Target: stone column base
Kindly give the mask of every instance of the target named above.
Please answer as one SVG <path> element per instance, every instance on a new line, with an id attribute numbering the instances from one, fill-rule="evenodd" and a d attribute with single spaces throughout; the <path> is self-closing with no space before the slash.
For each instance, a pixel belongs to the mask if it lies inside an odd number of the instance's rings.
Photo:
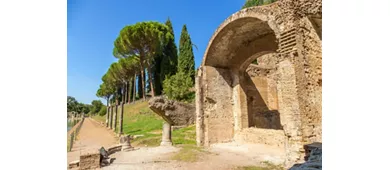
<path id="1" fill-rule="evenodd" d="M 162 137 L 162 143 L 161 141 L 160 146 L 172 146 L 171 137 L 171 125 L 169 123 L 165 122 L 164 122 L 163 126 Z"/>
<path id="2" fill-rule="evenodd" d="M 160 143 L 160 146 L 172 146 L 172 142 L 168 141 L 164 141 Z"/>

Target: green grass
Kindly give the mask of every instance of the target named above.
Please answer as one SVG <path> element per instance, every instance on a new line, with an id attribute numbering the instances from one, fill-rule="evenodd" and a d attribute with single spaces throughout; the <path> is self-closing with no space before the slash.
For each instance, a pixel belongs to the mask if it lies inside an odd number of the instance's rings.
<path id="1" fill-rule="evenodd" d="M 190 125 L 190 126 L 176 130 L 175 129 L 172 133 L 172 140 L 173 144 L 177 145 L 182 144 L 189 144 L 196 145 L 196 134 L 195 125 Z"/>
<path id="2" fill-rule="evenodd" d="M 260 163 L 263 165 L 259 166 L 248 166 L 238 167 L 234 169 L 236 170 L 284 170 L 283 166 L 279 165 L 276 165 L 270 162 L 266 161 Z"/>
<path id="3" fill-rule="evenodd" d="M 137 146 L 159 146 L 161 141 L 162 132 L 162 128 L 164 120 L 159 116 L 149 109 L 147 101 L 143 102 L 139 102 L 135 104 L 125 104 L 124 109 L 123 131 L 125 134 L 136 135 L 144 135 L 136 138 L 132 141 L 132 145 Z M 174 145 L 184 144 L 195 145 L 196 143 L 196 138 L 195 125 L 191 125 L 191 126 L 173 131 L 172 136 L 172 141 Z M 92 118 L 98 121 L 105 122 L 106 117 L 105 116 L 93 116 Z M 119 129 L 119 114 L 120 110 L 118 107 L 117 129 Z"/>
<path id="4" fill-rule="evenodd" d="M 96 120 L 101 122 L 105 122 L 106 118 L 105 115 L 103 116 L 96 115 L 91 117 Z"/>

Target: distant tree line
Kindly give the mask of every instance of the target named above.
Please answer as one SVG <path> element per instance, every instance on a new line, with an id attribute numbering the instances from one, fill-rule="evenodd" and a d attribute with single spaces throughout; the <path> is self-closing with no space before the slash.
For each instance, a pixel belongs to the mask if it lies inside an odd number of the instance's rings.
<path id="1" fill-rule="evenodd" d="M 85 104 L 81 102 L 78 102 L 75 98 L 71 96 L 67 96 L 67 112 L 74 112 L 78 114 L 83 114 L 81 113 L 95 115 L 97 114 L 102 115 L 106 114 L 106 109 L 102 102 L 99 100 L 94 100 L 90 103 L 92 104 Z"/>

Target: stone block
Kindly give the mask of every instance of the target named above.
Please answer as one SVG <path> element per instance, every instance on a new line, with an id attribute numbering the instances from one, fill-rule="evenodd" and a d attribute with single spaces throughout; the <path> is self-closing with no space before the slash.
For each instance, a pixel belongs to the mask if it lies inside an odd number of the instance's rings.
<path id="1" fill-rule="evenodd" d="M 79 167 L 79 165 L 80 161 L 78 160 L 74 161 L 73 161 L 69 163 L 68 168 L 71 169 Z"/>
<path id="2" fill-rule="evenodd" d="M 98 149 L 96 149 L 91 150 L 83 151 L 80 156 L 80 160 L 79 164 L 80 166 L 80 170 L 87 170 L 100 168 L 101 155 Z"/>
<path id="3" fill-rule="evenodd" d="M 121 136 L 120 139 L 121 151 L 129 151 L 134 149 L 131 145 L 130 140 L 134 139 L 129 135 L 124 135 L 126 136 Z"/>
<path id="4" fill-rule="evenodd" d="M 118 152 L 122 150 L 122 145 L 118 144 L 119 145 L 114 145 L 110 147 L 107 149 L 108 153 L 108 155 L 110 155 L 116 152 Z"/>

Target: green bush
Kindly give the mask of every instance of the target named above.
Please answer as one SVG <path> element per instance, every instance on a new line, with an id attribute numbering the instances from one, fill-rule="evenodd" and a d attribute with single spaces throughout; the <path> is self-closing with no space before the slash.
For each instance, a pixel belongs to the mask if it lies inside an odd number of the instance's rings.
<path id="1" fill-rule="evenodd" d="M 170 99 L 181 101 L 189 101 L 193 100 L 195 96 L 193 91 L 189 91 L 193 86 L 193 82 L 190 76 L 182 72 L 178 72 L 178 73 L 172 76 L 165 79 L 163 83 L 164 94 Z"/>
<path id="2" fill-rule="evenodd" d="M 100 110 L 99 109 L 98 115 L 103 116 L 105 115 L 107 111 L 107 107 L 103 105 Z"/>

